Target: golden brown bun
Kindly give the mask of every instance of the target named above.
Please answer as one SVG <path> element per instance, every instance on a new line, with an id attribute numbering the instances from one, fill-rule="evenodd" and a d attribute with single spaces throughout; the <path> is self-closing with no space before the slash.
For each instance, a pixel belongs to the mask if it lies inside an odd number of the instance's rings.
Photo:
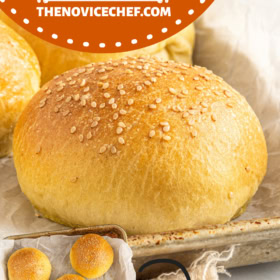
<path id="1" fill-rule="evenodd" d="M 8 270 L 9 280 L 49 280 L 51 273 L 51 265 L 49 260 L 47 256 L 39 250 L 34 248 L 24 248 L 19 250 L 18 250 L 11 255 L 8 261 Z"/>
<path id="2" fill-rule="evenodd" d="M 85 280 L 84 278 L 78 275 L 70 274 L 66 274 L 68 275 L 63 275 L 63 276 L 57 279 L 58 280 Z"/>
<path id="3" fill-rule="evenodd" d="M 3 23 L 0 21 L 0 90 L 0 157 L 7 155 L 12 151 L 12 135 L 15 124 L 20 114 L 33 95 L 39 90 L 40 80 L 40 73 L 38 61 L 33 51 L 24 39 Z"/>
<path id="4" fill-rule="evenodd" d="M 155 55 L 165 59 L 172 59 L 177 61 L 191 63 L 195 37 L 195 31 L 193 23 L 177 34 L 157 44 L 141 49 L 124 53 L 104 54 L 88 53 L 75 51 L 57 46 L 47 42 L 30 33 L 19 26 L 2 12 L 0 14 L 0 18 L 25 38 L 32 47 L 37 55 L 39 59 L 42 71 L 42 82 L 43 84 L 50 80 L 55 76 L 68 70 L 94 62 L 106 61 L 110 59 L 117 59 L 125 56 L 129 54 L 135 56 L 145 54 Z"/>
<path id="5" fill-rule="evenodd" d="M 34 97 L 22 115 L 16 128 L 14 146 L 14 158 L 19 182 L 23 191 L 35 207 L 47 217 L 57 222 L 72 226 L 90 226 L 102 224 L 119 224 L 130 233 L 148 233 L 187 228 L 195 228 L 207 225 L 228 222 L 255 193 L 266 171 L 267 159 L 266 145 L 262 129 L 256 116 L 244 98 L 220 78 L 204 68 L 170 62 L 160 62 L 155 59 L 129 58 L 73 70 L 50 82 Z"/>
<path id="6" fill-rule="evenodd" d="M 106 273 L 109 270 L 113 263 L 114 255 L 113 249 L 110 245 L 105 239 L 98 235 L 94 234 L 87 234 L 78 239 L 75 243 L 71 249 L 70 254 L 70 258 L 71 264 L 74 270 L 85 277 L 92 279 L 100 277 Z"/>

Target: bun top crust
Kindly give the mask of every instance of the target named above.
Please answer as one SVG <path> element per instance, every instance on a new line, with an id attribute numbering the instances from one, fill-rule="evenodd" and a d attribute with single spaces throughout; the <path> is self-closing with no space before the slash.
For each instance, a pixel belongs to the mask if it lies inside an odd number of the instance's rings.
<path id="1" fill-rule="evenodd" d="M 139 233 L 195 227 L 207 224 L 223 223 L 231 219 L 236 213 L 254 194 L 265 173 L 267 157 L 266 146 L 262 130 L 257 118 L 245 99 L 220 78 L 207 69 L 201 67 L 144 57 L 137 58 L 127 57 L 120 60 L 88 65 L 82 68 L 72 70 L 56 78 L 44 86 L 31 102 L 18 123 L 15 134 L 14 149 L 15 162 L 21 187 L 32 203 L 48 217 L 57 221 L 72 225 L 87 225 L 113 223 L 119 224 L 132 233 Z"/>
<path id="2" fill-rule="evenodd" d="M 39 250 L 34 248 L 23 248 L 18 250 L 11 255 L 8 261 L 8 272 L 10 280 L 49 280 L 51 272 L 51 265 L 46 255 Z"/>

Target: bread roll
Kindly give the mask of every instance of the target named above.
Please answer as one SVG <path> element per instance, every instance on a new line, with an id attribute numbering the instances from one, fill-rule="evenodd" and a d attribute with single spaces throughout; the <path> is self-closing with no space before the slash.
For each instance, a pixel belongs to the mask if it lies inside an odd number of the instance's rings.
<path id="1" fill-rule="evenodd" d="M 58 280 L 85 280 L 84 278 L 78 275 L 70 274 L 66 274 L 68 275 L 65 275 L 57 279 Z"/>
<path id="2" fill-rule="evenodd" d="M 34 248 L 25 248 L 18 250 L 11 255 L 8 261 L 8 270 L 9 280 L 49 280 L 51 273 L 51 265 L 47 256 L 39 250 Z"/>
<path id="3" fill-rule="evenodd" d="M 102 224 L 119 224 L 131 234 L 159 232 L 186 228 L 190 229 L 227 222 L 252 198 L 264 176 L 267 164 L 267 149 L 262 129 L 255 114 L 244 98 L 220 78 L 207 69 L 169 61 L 164 62 L 151 58 L 125 58 L 120 60 L 91 65 L 70 71 L 47 84 L 32 100 L 22 115 L 16 128 L 14 146 L 14 157 L 19 183 L 23 191 L 35 207 L 51 220 L 70 226 L 90 226 Z"/>
<path id="4" fill-rule="evenodd" d="M 177 34 L 159 43 L 145 48 L 125 53 L 103 54 L 79 52 L 57 46 L 47 42 L 30 33 L 19 26 L 2 12 L 0 12 L 0 18 L 25 38 L 30 44 L 35 51 L 39 59 L 42 71 L 42 83 L 44 84 L 55 76 L 73 68 L 85 65 L 92 62 L 96 62 L 105 61 L 111 58 L 115 59 L 123 57 L 129 54 L 134 56 L 135 55 L 148 54 L 167 59 L 172 59 L 183 62 L 191 63 L 195 37 L 194 25 L 192 24 Z"/>
<path id="5" fill-rule="evenodd" d="M 82 275 L 87 278 L 94 279 L 102 276 L 109 270 L 113 263 L 114 255 L 113 250 L 109 243 L 105 239 L 98 235 L 94 234 L 87 234 L 78 239 L 73 246 L 70 252 L 70 258 L 71 264 L 74 270 Z"/>
<path id="6" fill-rule="evenodd" d="M 0 103 L 0 157 L 8 155 L 12 149 L 12 135 L 15 124 L 20 114 L 33 95 L 39 90 L 40 80 L 40 72 L 38 60 L 30 47 L 25 40 L 2 22 L 0 20 Z"/>

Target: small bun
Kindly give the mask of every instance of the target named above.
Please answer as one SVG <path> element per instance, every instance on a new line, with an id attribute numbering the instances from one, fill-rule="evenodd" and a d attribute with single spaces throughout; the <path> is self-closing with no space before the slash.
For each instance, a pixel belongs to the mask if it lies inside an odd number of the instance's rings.
<path id="1" fill-rule="evenodd" d="M 84 278 L 78 275 L 71 274 L 68 274 L 64 275 L 57 279 L 58 280 L 85 280 Z"/>
<path id="2" fill-rule="evenodd" d="M 98 235 L 94 234 L 87 234 L 77 240 L 73 246 L 70 252 L 70 259 L 73 269 L 77 272 L 85 277 L 93 279 L 100 277 L 106 273 L 110 268 L 113 263 L 114 255 L 113 250 L 109 243 L 105 239 Z"/>
<path id="3" fill-rule="evenodd" d="M 266 172 L 267 158 L 266 143 L 260 123 L 246 99 L 219 77 L 203 67 L 143 57 L 137 58 L 127 57 L 120 60 L 94 64 L 69 71 L 46 84 L 32 100 L 22 115 L 15 130 L 14 147 L 14 159 L 20 186 L 35 207 L 47 217 L 55 221 L 72 226 L 92 226 L 100 224 L 119 224 L 130 234 L 152 233 L 186 228 L 190 229 L 227 222 L 242 210 L 255 193 Z"/>
<path id="4" fill-rule="evenodd" d="M 19 116 L 35 93 L 39 90 L 40 84 L 40 72 L 39 63 L 35 54 L 26 41 L 13 30 L 0 21 L 0 78 L 0 157 L 10 154 L 12 150 L 12 136 L 14 128 Z"/>
<path id="5" fill-rule="evenodd" d="M 19 250 L 18 250 L 11 255 L 8 261 L 8 270 L 9 280 L 49 280 L 51 273 L 51 265 L 49 260 L 47 256 L 39 250 L 34 248 L 24 248 Z"/>

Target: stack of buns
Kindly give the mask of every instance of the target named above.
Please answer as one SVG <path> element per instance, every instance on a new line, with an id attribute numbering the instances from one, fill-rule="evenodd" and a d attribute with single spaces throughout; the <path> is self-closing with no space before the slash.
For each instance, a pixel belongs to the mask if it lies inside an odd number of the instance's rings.
<path id="1" fill-rule="evenodd" d="M 32 203 L 45 217 L 69 226 L 90 226 L 104 224 L 119 224 L 131 234 L 157 232 L 187 228 L 189 229 L 227 222 L 244 211 L 246 205 L 255 193 L 266 172 L 267 158 L 266 144 L 260 123 L 245 98 L 220 78 L 205 68 L 151 58 L 142 57 L 138 58 L 126 57 L 119 60 L 93 64 L 67 72 L 46 84 L 31 101 L 22 115 L 15 130 L 14 149 L 14 159 L 20 186 Z"/>

